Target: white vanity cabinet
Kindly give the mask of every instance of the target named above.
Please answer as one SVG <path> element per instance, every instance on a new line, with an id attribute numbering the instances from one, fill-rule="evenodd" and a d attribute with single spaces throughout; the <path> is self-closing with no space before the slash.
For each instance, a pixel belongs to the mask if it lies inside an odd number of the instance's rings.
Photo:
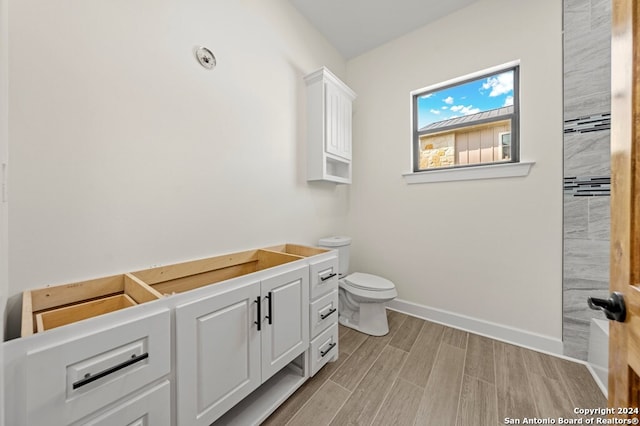
<path id="1" fill-rule="evenodd" d="M 341 183 L 351 183 L 352 139 L 352 103 L 356 96 L 352 90 L 325 67 L 304 77 L 307 88 L 307 175 L 308 181 L 323 180 Z"/>
<path id="2" fill-rule="evenodd" d="M 214 294 L 176 307 L 176 345 L 177 415 L 179 425 L 209 425 L 217 419 L 306 350 L 309 344 L 307 321 L 308 315 L 308 265 L 277 267 L 278 272 L 258 280 L 252 279 L 242 283 L 237 281 L 230 290 L 214 289 Z"/>
<path id="3" fill-rule="evenodd" d="M 26 291 L 23 295 L 23 337 L 2 344 L 5 413 L 0 413 L 7 426 L 47 425 L 142 426 L 186 426 L 220 424 L 257 425 L 265 419 L 327 361 L 337 357 L 337 257 L 334 251 L 291 244 L 250 250 L 74 283 Z M 114 298 L 127 304 L 109 305 Z M 98 309 L 111 306 L 106 312 Z"/>

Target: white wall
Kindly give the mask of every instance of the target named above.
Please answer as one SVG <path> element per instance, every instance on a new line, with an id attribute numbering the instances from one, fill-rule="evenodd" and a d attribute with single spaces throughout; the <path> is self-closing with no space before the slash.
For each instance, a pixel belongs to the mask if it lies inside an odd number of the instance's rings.
<path id="1" fill-rule="evenodd" d="M 548 337 L 553 340 L 561 339 L 562 301 L 562 110 L 561 1 L 480 0 L 471 6 L 350 61 L 347 66 L 348 83 L 358 94 L 354 110 L 354 159 L 349 231 L 353 237 L 352 268 L 383 275 L 397 283 L 399 299 Z M 410 91 L 517 59 L 521 59 L 521 159 L 537 162 L 528 177 L 412 185 L 407 185 L 400 175 L 411 171 Z"/>
<path id="2" fill-rule="evenodd" d="M 7 0 L 0 0 L 0 173 L 2 173 L 2 165 L 8 163 L 8 63 L 7 59 L 8 51 L 8 21 Z M 6 301 L 8 293 L 8 209 L 7 198 L 3 200 L 1 184 L 4 178 L 0 174 L 0 342 L 4 340 L 5 330 Z M 4 374 L 0 374 L 0 413 L 4 413 Z M 0 369 L 4 364 L 3 347 L 0 343 Z M 4 415 L 0 415 L 0 426 L 4 426 Z"/>
<path id="3" fill-rule="evenodd" d="M 10 292 L 15 315 L 19 294 L 23 289 L 68 282 L 280 242 L 314 243 L 321 236 L 343 231 L 348 205 L 349 188 L 305 182 L 305 99 L 303 75 L 325 65 L 343 77 L 347 66 L 341 56 L 286 1 L 158 0 L 10 0 L 10 53 L 9 64 L 11 184 L 10 191 Z M 219 61 L 215 71 L 206 71 L 196 62 L 193 50 L 198 44 L 211 48 Z"/>

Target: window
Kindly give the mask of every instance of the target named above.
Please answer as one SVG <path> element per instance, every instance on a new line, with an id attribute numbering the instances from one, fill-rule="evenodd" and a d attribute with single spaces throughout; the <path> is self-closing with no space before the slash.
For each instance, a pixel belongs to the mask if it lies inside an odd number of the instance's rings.
<path id="1" fill-rule="evenodd" d="M 519 107 L 518 72 L 520 67 L 512 65 L 464 77 L 416 91 L 412 93 L 413 113 L 413 133 L 414 173 L 436 169 L 468 167 L 481 165 L 519 162 L 518 129 Z"/>

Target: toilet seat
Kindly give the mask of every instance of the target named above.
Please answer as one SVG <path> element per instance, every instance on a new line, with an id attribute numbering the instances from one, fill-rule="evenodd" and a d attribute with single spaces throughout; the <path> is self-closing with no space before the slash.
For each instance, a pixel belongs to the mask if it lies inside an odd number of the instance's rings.
<path id="1" fill-rule="evenodd" d="M 375 275 L 363 273 L 353 273 L 343 279 L 339 280 L 339 286 L 352 295 L 360 297 L 358 302 L 375 302 L 383 300 L 391 300 L 397 296 L 397 292 L 393 283 L 386 279 Z"/>
<path id="2" fill-rule="evenodd" d="M 363 290 L 378 291 L 390 290 L 395 288 L 394 284 L 390 281 L 384 278 L 370 274 L 357 272 L 346 276 L 345 281 L 349 286 Z"/>

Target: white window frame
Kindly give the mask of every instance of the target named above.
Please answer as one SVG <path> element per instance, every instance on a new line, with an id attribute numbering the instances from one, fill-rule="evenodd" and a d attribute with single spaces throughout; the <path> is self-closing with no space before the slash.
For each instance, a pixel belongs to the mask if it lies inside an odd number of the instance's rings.
<path id="1" fill-rule="evenodd" d="M 499 151 L 498 149 L 499 155 L 499 156 L 501 159 L 504 155 L 503 150 L 503 144 L 502 142 L 503 136 L 507 135 L 511 135 L 511 132 L 499 132 L 498 135 L 498 145 Z M 509 143 L 509 147 L 511 148 L 511 140 Z"/>

